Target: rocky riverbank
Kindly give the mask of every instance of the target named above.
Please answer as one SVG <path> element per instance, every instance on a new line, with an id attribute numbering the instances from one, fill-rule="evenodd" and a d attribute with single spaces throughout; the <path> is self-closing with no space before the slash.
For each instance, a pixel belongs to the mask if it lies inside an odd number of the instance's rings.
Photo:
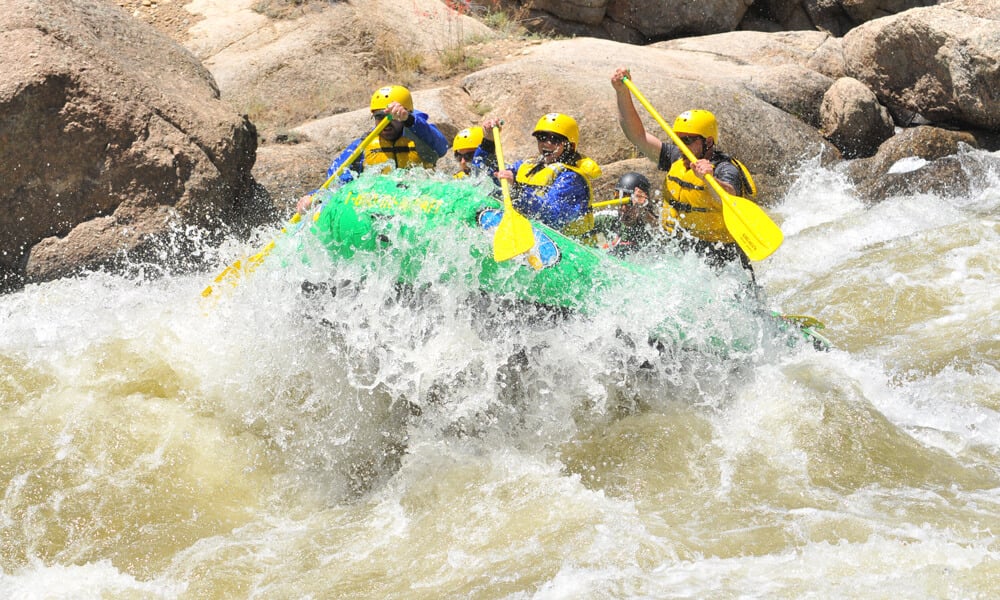
<path id="1" fill-rule="evenodd" d="M 967 189 L 975 177 L 948 160 L 965 143 L 995 150 L 1000 129 L 1000 6 L 986 0 L 960 0 L 872 17 L 839 36 L 819 30 L 730 31 L 640 45 L 616 40 L 607 3 L 600 25 L 587 25 L 597 37 L 544 37 L 525 30 L 511 15 L 538 20 L 538 13 L 502 13 L 495 4 L 473 9 L 435 0 L 344 2 L 85 0 L 9 0 L 1 21 L 0 73 L 0 267 L 8 288 L 102 266 L 117 267 L 125 257 L 139 256 L 183 268 L 196 266 L 197 258 L 186 255 L 177 233 L 189 227 L 226 236 L 285 213 L 294 197 L 317 184 L 332 155 L 366 129 L 368 97 L 375 86 L 390 82 L 410 86 L 419 109 L 427 111 L 448 136 L 492 113 L 504 116 L 507 153 L 513 158 L 534 152 L 529 130 L 540 115 L 555 110 L 575 115 L 581 124 L 581 150 L 605 167 L 597 192 L 604 193 L 623 170 L 638 169 L 653 176 L 652 165 L 637 156 L 618 128 L 609 77 L 616 66 L 630 66 L 635 83 L 666 119 L 690 107 L 708 108 L 720 116 L 720 147 L 750 164 L 768 202 L 779 200 L 798 162 L 818 155 L 845 163 L 871 203 L 898 190 Z M 919 169 L 889 173 L 899 157 L 925 159 Z M 744 8 L 739 21 L 710 27 L 745 26 L 760 17 Z M 547 23 L 570 31 L 576 27 L 553 13 Z M 177 251 L 157 256 L 167 238 Z M 781 29 L 781 18 L 758 29 Z"/>

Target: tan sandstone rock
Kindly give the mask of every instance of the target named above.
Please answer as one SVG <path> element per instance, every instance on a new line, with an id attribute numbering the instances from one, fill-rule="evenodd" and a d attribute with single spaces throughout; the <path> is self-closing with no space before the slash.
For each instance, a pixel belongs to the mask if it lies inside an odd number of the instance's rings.
<path id="1" fill-rule="evenodd" d="M 251 177 L 256 142 L 254 126 L 221 100 L 211 74 L 186 50 L 154 29 L 130 17 L 115 6 L 95 0 L 8 0 L 0 17 L 0 221 L 0 266 L 9 284 L 50 279 L 80 271 L 153 256 L 162 264 L 184 263 L 185 252 L 168 244 L 175 230 L 189 225 L 217 229 L 220 223 L 251 218 L 254 183 Z"/>

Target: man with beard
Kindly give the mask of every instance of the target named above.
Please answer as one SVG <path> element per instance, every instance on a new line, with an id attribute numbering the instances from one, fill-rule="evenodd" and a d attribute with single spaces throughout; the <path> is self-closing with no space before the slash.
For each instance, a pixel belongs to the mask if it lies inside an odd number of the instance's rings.
<path id="1" fill-rule="evenodd" d="M 595 161 L 578 153 L 579 129 L 576 121 L 568 115 L 553 112 L 545 115 L 538 121 L 532 133 L 537 141 L 539 154 L 536 159 L 517 161 L 499 172 L 492 129 L 501 125 L 503 121 L 495 116 L 483 121 L 484 137 L 477 154 L 497 180 L 506 179 L 511 182 L 511 197 L 514 208 L 523 215 L 571 236 L 583 236 L 593 228 L 594 220 L 592 209 L 593 195 L 591 181 L 600 176 L 601 170 Z"/>
<path id="2" fill-rule="evenodd" d="M 393 168 L 409 168 L 418 167 L 433 169 L 438 159 L 446 154 L 449 148 L 447 140 L 434 124 L 428 123 L 428 114 L 414 109 L 412 97 L 408 89 L 398 84 L 379 88 L 374 93 L 370 102 L 371 117 L 376 124 L 388 115 L 392 119 L 378 136 L 370 142 L 347 169 L 339 177 L 341 182 L 351 181 L 355 173 L 360 174 L 367 168 L 379 168 L 386 172 Z M 331 177 L 354 153 L 364 139 L 359 137 L 339 154 L 327 170 L 327 177 Z M 299 199 L 296 208 L 299 213 L 306 212 L 316 195 L 315 191 Z"/>
<path id="3" fill-rule="evenodd" d="M 642 154 L 657 164 L 658 170 L 665 171 L 662 227 L 675 238 L 682 249 L 699 253 L 713 268 L 721 268 L 730 263 L 740 264 L 753 278 L 753 270 L 749 258 L 736 242 L 724 222 L 722 202 L 705 182 L 705 176 L 711 174 L 727 194 L 752 198 L 756 187 L 742 163 L 718 149 L 719 129 L 714 113 L 703 109 L 686 110 L 676 118 L 671 129 L 698 160 L 692 164 L 672 141 L 664 142 L 646 130 L 632 102 L 632 98 L 622 79 L 631 78 L 628 69 L 621 67 L 612 74 L 611 83 L 616 93 L 619 123 L 625 135 Z"/>

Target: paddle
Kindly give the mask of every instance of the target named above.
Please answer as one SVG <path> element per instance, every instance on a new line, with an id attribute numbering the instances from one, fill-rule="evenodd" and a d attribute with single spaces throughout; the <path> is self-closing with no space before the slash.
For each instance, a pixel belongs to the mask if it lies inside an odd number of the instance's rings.
<path id="1" fill-rule="evenodd" d="M 631 197 L 625 195 L 625 197 L 604 201 L 592 203 L 591 208 L 595 209 L 618 205 L 626 204 L 631 201 Z"/>
<path id="2" fill-rule="evenodd" d="M 500 179 L 504 203 L 504 212 L 494 234 L 494 261 L 503 262 L 528 251 L 535 246 L 535 239 L 530 221 L 514 209 L 510 194 L 508 179 Z M 500 127 L 492 127 L 499 171 L 506 170 L 500 138 Z"/>
<path id="3" fill-rule="evenodd" d="M 234 286 L 244 274 L 248 274 L 257 268 L 275 247 L 276 240 L 271 239 L 260 251 L 244 260 L 239 259 L 228 266 L 213 280 L 213 284 L 220 284 L 224 282 Z M 313 199 L 319 191 L 326 190 L 361 154 L 364 150 L 385 128 L 392 120 L 391 115 L 387 113 L 384 117 L 370 133 L 364 138 L 350 155 L 320 187 L 313 194 Z M 300 213 L 296 213 L 282 229 L 280 233 L 286 233 L 289 227 L 296 225 L 300 222 L 302 217 Z M 202 297 L 210 297 L 214 291 L 213 285 L 209 285 L 202 292 Z"/>
<path id="4" fill-rule="evenodd" d="M 741 197 L 728 194 L 711 174 L 706 174 L 705 179 L 722 201 L 724 224 L 739 246 L 751 260 L 759 261 L 773 253 L 783 241 L 783 234 L 780 229 L 761 208 L 751 201 Z M 628 78 L 622 78 L 624 84 L 670 137 L 673 142 L 690 162 L 694 163 L 697 159 L 691 151 L 673 131 Z"/>

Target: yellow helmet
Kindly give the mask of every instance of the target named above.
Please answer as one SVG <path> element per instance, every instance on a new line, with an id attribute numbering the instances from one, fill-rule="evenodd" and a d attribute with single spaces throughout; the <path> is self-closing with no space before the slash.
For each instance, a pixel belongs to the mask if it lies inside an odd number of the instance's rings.
<path id="1" fill-rule="evenodd" d="M 479 147 L 484 137 L 483 131 L 482 127 L 477 126 L 469 128 L 463 129 L 454 136 L 452 151 L 461 151 L 474 150 Z"/>
<path id="2" fill-rule="evenodd" d="M 382 87 L 376 90 L 372 96 L 370 106 L 371 111 L 385 110 L 391 102 L 397 102 L 403 106 L 409 111 L 413 111 L 413 102 L 412 97 L 408 89 L 402 86 L 396 85 Z"/>
<path id="3" fill-rule="evenodd" d="M 715 116 L 709 111 L 701 109 L 693 109 L 682 113 L 675 119 L 672 129 L 679 135 L 696 135 L 705 138 L 712 137 L 717 143 L 718 139 L 718 128 Z"/>
<path id="4" fill-rule="evenodd" d="M 551 132 L 562 136 L 566 138 L 575 146 L 579 143 L 579 129 L 576 121 L 572 117 L 559 113 L 550 113 L 543 116 L 538 122 L 531 135 L 535 135 L 541 132 Z"/>

